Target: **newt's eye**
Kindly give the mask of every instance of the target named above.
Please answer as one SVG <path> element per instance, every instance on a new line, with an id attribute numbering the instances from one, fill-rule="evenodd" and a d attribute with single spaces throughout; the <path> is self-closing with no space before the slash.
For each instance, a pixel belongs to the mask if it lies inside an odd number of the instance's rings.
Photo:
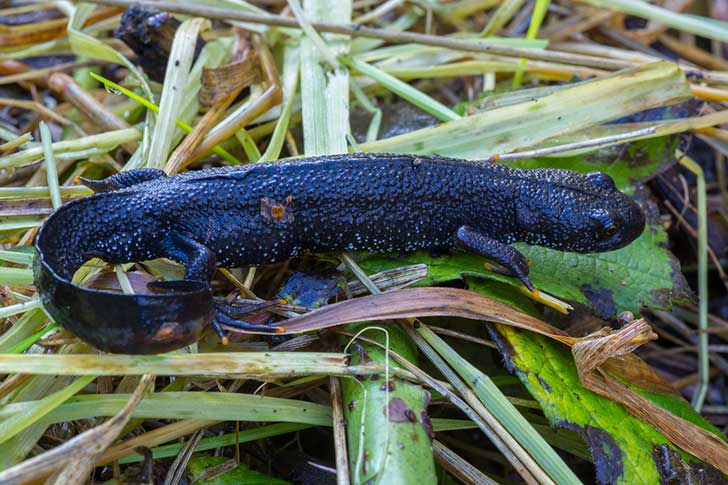
<path id="1" fill-rule="evenodd" d="M 596 231 L 599 238 L 602 239 L 608 238 L 616 234 L 618 230 L 618 226 L 610 212 L 604 209 L 594 209 L 589 214 L 590 218 L 597 223 Z"/>

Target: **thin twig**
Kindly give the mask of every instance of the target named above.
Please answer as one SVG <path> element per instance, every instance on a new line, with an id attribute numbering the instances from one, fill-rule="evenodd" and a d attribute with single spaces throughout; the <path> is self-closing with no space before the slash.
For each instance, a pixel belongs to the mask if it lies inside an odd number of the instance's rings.
<path id="1" fill-rule="evenodd" d="M 528 151 L 509 154 L 499 156 L 497 160 L 504 161 L 522 159 L 550 155 L 556 153 L 580 149 L 585 148 L 589 148 L 612 144 L 619 142 L 624 142 L 650 135 L 656 133 L 656 127 L 650 127 L 622 134 L 604 137 L 578 142 L 561 145 Z"/>

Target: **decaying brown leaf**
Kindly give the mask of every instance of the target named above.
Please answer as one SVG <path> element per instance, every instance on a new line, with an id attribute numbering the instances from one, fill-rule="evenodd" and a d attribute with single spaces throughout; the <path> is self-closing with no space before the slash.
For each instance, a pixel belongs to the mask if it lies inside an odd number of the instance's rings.
<path id="1" fill-rule="evenodd" d="M 413 317 L 438 316 L 454 316 L 505 324 L 533 331 L 546 336 L 570 338 L 565 332 L 540 320 L 520 312 L 506 304 L 472 291 L 450 288 L 427 287 L 381 293 L 329 305 L 285 322 L 284 333 L 288 334 L 320 329 L 342 324 L 368 320 L 384 320 Z"/>
<path id="2" fill-rule="evenodd" d="M 250 54 L 248 54 L 241 59 L 215 68 L 204 68 L 202 75 L 202 87 L 199 96 L 200 103 L 204 106 L 209 107 L 219 102 L 231 93 L 236 93 L 259 80 L 259 71 L 255 62 L 256 57 Z"/>

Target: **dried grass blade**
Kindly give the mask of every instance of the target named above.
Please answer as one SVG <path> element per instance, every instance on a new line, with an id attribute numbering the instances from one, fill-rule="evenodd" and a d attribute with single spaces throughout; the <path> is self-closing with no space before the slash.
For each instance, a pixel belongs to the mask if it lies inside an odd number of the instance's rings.
<path id="1" fill-rule="evenodd" d="M 150 167 L 163 168 L 172 146 L 172 141 L 176 127 L 176 121 L 179 117 L 181 108 L 184 104 L 185 89 L 192 65 L 197 39 L 200 31 L 208 21 L 201 18 L 187 19 L 182 23 L 175 34 L 164 79 L 164 85 L 159 106 L 158 121 L 154 129 L 153 136 L 154 142 L 151 146 L 146 164 Z"/>
<path id="2" fill-rule="evenodd" d="M 402 290 L 367 296 L 325 306 L 306 314 L 290 319 L 284 323 L 285 334 L 296 333 L 325 328 L 346 323 L 369 320 L 387 320 L 400 318 L 432 316 L 453 316 L 502 323 L 533 331 L 546 336 L 567 336 L 564 332 L 540 320 L 520 312 L 505 304 L 480 294 L 466 290 L 447 288 L 426 287 Z"/>
<path id="3" fill-rule="evenodd" d="M 670 104 L 691 98 L 691 94 L 684 75 L 677 65 L 665 62 L 658 62 L 619 72 L 607 77 L 574 86 L 540 98 L 503 107 L 387 139 L 361 145 L 362 150 L 374 152 L 437 153 L 456 157 L 482 159 L 493 153 L 509 153 L 539 144 L 550 138 L 564 135 L 648 108 Z"/>
<path id="4" fill-rule="evenodd" d="M 154 356 L 110 354 L 102 355 L 91 354 L 71 355 L 14 355 L 0 354 L 0 373 L 16 373 L 62 375 L 141 375 L 153 372 L 163 375 L 189 375 L 226 376 L 233 375 L 248 378 L 270 378 L 307 375 L 345 375 L 355 373 L 369 373 L 381 370 L 376 366 L 370 369 L 366 366 L 349 367 L 346 363 L 346 355 L 333 353 L 285 352 L 266 353 L 252 352 L 227 353 L 167 354 Z"/>
<path id="5" fill-rule="evenodd" d="M 442 121 L 451 121 L 460 119 L 462 117 L 446 106 L 408 84 L 385 72 L 358 59 L 344 56 L 340 56 L 339 61 L 378 82 L 383 86 Z"/>

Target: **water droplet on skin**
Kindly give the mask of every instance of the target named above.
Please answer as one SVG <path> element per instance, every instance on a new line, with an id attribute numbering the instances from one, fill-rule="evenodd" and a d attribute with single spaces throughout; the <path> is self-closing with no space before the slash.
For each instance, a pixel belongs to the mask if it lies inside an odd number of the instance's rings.
<path id="1" fill-rule="evenodd" d="M 112 95 L 117 96 L 121 95 L 122 93 L 121 91 L 116 89 L 109 85 L 105 85 L 105 89 L 108 93 Z"/>

